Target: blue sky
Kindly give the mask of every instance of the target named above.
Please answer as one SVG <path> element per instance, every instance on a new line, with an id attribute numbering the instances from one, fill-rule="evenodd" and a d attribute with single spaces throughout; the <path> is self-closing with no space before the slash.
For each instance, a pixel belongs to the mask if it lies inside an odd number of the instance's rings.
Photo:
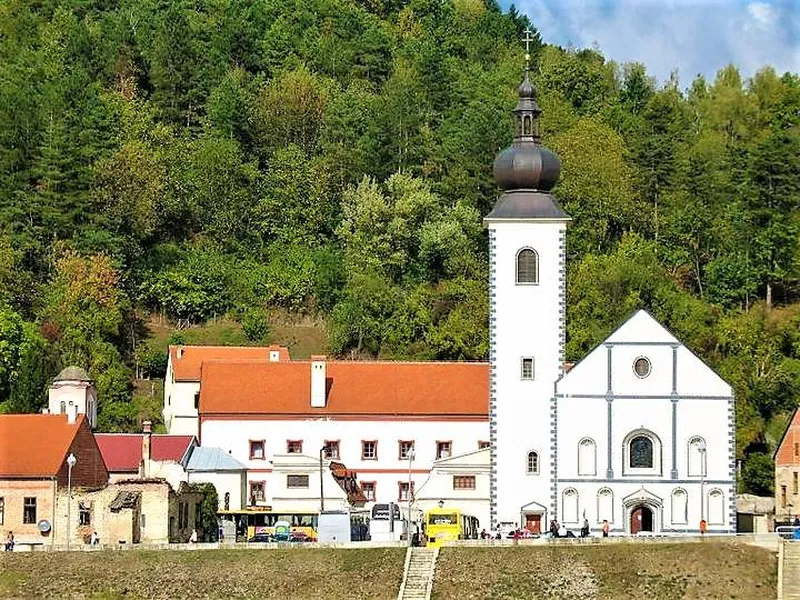
<path id="1" fill-rule="evenodd" d="M 515 0 L 517 9 L 527 15 L 539 30 L 544 41 L 564 46 L 569 44 L 576 48 L 598 46 L 607 58 L 620 62 L 643 62 L 649 73 L 662 82 L 677 68 L 681 86 L 685 88 L 698 73 L 712 80 L 719 69 L 732 61 L 747 78 L 764 65 L 771 64 L 780 73 L 787 71 L 800 72 L 800 0 Z M 501 0 L 502 7 L 507 8 L 513 1 Z"/>

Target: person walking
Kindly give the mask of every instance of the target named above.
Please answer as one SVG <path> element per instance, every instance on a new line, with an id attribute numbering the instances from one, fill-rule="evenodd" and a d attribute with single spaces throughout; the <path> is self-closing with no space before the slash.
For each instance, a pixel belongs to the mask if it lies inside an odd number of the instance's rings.
<path id="1" fill-rule="evenodd" d="M 13 551 L 15 543 L 15 539 L 13 533 L 13 531 L 9 530 L 6 537 L 5 546 L 5 552 Z"/>
<path id="2" fill-rule="evenodd" d="M 610 528 L 609 523 L 607 519 L 604 519 L 602 525 L 602 537 L 607 538 L 609 535 L 609 530 Z"/>
<path id="3" fill-rule="evenodd" d="M 196 529 L 193 529 L 189 539 L 190 544 L 191 543 L 197 543 L 198 539 L 198 537 Z"/>
<path id="4" fill-rule="evenodd" d="M 588 519 L 585 518 L 584 521 L 583 525 L 581 529 L 581 536 L 582 538 L 589 537 L 590 531 L 590 527 Z"/>
<path id="5" fill-rule="evenodd" d="M 701 535 L 705 535 L 707 531 L 707 523 L 705 519 L 701 519 L 699 527 L 700 533 Z"/>

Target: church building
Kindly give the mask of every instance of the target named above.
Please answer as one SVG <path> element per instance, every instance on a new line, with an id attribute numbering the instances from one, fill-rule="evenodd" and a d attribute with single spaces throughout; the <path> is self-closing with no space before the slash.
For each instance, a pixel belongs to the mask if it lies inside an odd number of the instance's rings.
<path id="1" fill-rule="evenodd" d="M 553 519 L 576 531 L 587 520 L 595 532 L 606 520 L 613 534 L 673 534 L 698 532 L 704 519 L 710 533 L 735 531 L 734 401 L 731 387 L 645 311 L 638 311 L 572 369 L 565 370 L 566 270 L 566 234 L 571 219 L 551 193 L 560 173 L 560 159 L 540 144 L 536 92 L 526 67 L 515 112 L 516 127 L 513 144 L 498 154 L 493 170 L 502 194 L 484 222 L 488 230 L 490 261 L 489 362 L 356 362 L 314 357 L 309 361 L 292 360 L 285 348 L 170 348 L 163 414 L 170 432 L 197 436 L 202 446 L 218 447 L 247 467 L 247 506 L 278 506 L 286 498 L 306 494 L 309 500 L 324 495 L 307 473 L 291 474 L 291 464 L 337 461 L 356 477 L 367 500 L 423 509 L 440 501 L 453 506 L 468 506 L 485 528 L 545 530 Z"/>

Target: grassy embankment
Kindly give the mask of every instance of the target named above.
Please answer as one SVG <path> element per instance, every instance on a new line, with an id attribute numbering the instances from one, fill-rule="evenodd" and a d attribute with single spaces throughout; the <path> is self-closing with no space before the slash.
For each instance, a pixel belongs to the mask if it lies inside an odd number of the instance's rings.
<path id="1" fill-rule="evenodd" d="M 162 599 L 185 598 L 304 598 L 335 599 L 352 598 L 395 599 L 401 582 L 405 552 L 403 548 L 378 548 L 372 549 L 205 550 L 191 551 L 134 551 L 0 553 L 0 598 L 153 598 Z"/>
<path id="2" fill-rule="evenodd" d="M 468 598 L 516 599 L 527 598 L 658 599 L 698 599 L 721 598 L 753 599 L 774 598 L 776 594 L 777 562 L 773 552 L 737 543 L 708 541 L 701 543 L 650 544 L 652 543 L 529 546 L 488 548 L 446 548 L 440 553 L 433 590 L 433 599 Z"/>
<path id="3" fill-rule="evenodd" d="M 300 549 L 282 550 L 125 551 L 33 553 L 0 553 L 0 598 L 251 598 L 395 599 L 402 577 L 404 548 L 349 549 Z M 643 599 L 775 598 L 776 586 L 776 560 L 773 552 L 736 543 L 708 541 L 704 543 L 650 543 L 469 548 L 444 548 L 440 553 L 433 593 L 435 599 L 487 598 L 498 599 L 544 598 Z"/>

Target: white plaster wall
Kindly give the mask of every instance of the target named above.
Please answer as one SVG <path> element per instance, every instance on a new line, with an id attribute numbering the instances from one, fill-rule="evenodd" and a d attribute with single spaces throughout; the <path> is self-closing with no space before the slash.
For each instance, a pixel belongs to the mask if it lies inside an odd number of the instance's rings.
<path id="1" fill-rule="evenodd" d="M 654 512 L 656 533 L 698 533 L 701 516 L 701 486 L 706 503 L 703 509 L 704 515 L 708 521 L 708 495 L 714 489 L 720 489 L 724 495 L 724 505 L 727 510 L 734 492 L 730 486 L 695 482 L 691 483 L 664 481 L 655 481 L 648 483 L 617 483 L 609 485 L 603 482 L 586 481 L 582 483 L 558 484 L 559 492 L 558 508 L 561 513 L 563 491 L 570 487 L 578 490 L 578 523 L 565 523 L 567 528 L 576 532 L 580 529 L 585 514 L 596 536 L 603 522 L 597 516 L 598 506 L 597 495 L 600 489 L 608 486 L 613 492 L 613 520 L 610 524 L 613 533 L 624 534 L 629 533 L 630 505 L 626 507 L 624 499 L 632 495 L 634 500 L 643 489 L 660 499 L 661 507 Z M 687 492 L 687 523 L 672 523 L 671 493 L 676 489 L 681 489 Z M 708 522 L 708 532 L 730 532 L 736 529 L 727 522 L 722 526 Z M 729 515 L 725 512 L 726 521 Z"/>
<path id="2" fill-rule="evenodd" d="M 558 458 L 557 473 L 559 478 L 573 478 L 578 477 L 578 442 L 584 438 L 592 438 L 596 444 L 596 477 L 605 478 L 607 457 L 607 408 L 605 399 L 565 398 L 558 400 L 558 425 L 557 452 Z"/>
<path id="3" fill-rule="evenodd" d="M 427 481 L 419 490 L 415 506 L 424 511 L 437 507 L 440 500 L 444 501 L 444 505 L 459 509 L 463 513 L 477 517 L 482 528 L 490 529 L 490 514 L 489 510 L 490 492 L 489 482 L 490 482 L 489 470 L 485 467 L 481 472 L 474 469 L 436 469 Z M 453 490 L 453 479 L 454 475 L 474 475 L 476 481 L 475 490 Z"/>
<path id="4" fill-rule="evenodd" d="M 611 447 L 613 479 L 606 479 L 608 440 L 608 403 L 605 397 L 608 389 L 609 350 L 604 344 L 598 347 L 558 383 L 556 388 L 558 479 L 558 513 L 562 511 L 564 490 L 573 486 L 579 493 L 580 514 L 585 510 L 591 522 L 597 520 L 597 490 L 608 486 L 614 493 L 615 528 L 623 531 L 627 528 L 629 515 L 621 503 L 625 496 L 644 490 L 662 498 L 658 530 L 698 530 L 701 513 L 701 496 L 707 500 L 702 514 L 709 520 L 707 498 L 715 487 L 724 493 L 725 525 L 708 524 L 710 532 L 735 530 L 735 511 L 731 508 L 735 498 L 733 457 L 734 453 L 731 388 L 686 348 L 670 341 L 675 339 L 645 312 L 639 312 L 608 339 L 613 342 L 610 350 L 612 374 L 611 385 L 612 400 Z M 660 468 L 656 474 L 626 474 L 624 468 L 624 440 L 628 434 L 637 429 L 647 429 L 660 439 Z M 578 476 L 578 443 L 582 437 L 592 437 L 597 445 L 597 476 Z M 688 475 L 688 441 L 695 436 L 701 436 L 707 444 L 705 477 Z M 678 487 L 688 493 L 688 519 L 686 524 L 673 524 L 671 494 Z M 652 371 L 647 378 L 638 378 L 633 371 L 633 361 L 640 356 L 645 356 L 651 361 Z M 673 478 L 673 440 L 672 417 L 673 403 L 675 408 L 675 473 Z M 673 350 L 676 358 L 676 394 L 673 401 Z M 643 341 L 667 342 L 667 345 L 631 344 Z"/>
<path id="5" fill-rule="evenodd" d="M 494 318 L 494 338 L 490 360 L 494 367 L 494 393 L 496 425 L 494 465 L 496 482 L 497 522 L 521 524 L 521 507 L 533 501 L 550 506 L 550 433 L 551 425 L 550 402 L 553 392 L 553 384 L 561 372 L 561 322 L 563 296 L 562 263 L 562 237 L 567 225 L 563 222 L 531 222 L 493 222 L 488 225 L 494 232 L 492 274 L 494 289 L 490 318 Z M 535 249 L 539 257 L 539 283 L 535 285 L 516 285 L 516 255 L 523 246 Z M 521 381 L 521 361 L 522 357 L 533 357 L 535 361 L 535 380 Z M 539 452 L 540 474 L 530 476 L 526 474 L 526 456 L 531 449 Z"/>
<path id="6" fill-rule="evenodd" d="M 64 383 L 55 383 L 48 389 L 48 409 L 51 414 L 61 414 L 60 402 L 64 400 L 66 410 L 69 411 L 68 407 L 73 404 L 77 406 L 77 413 L 86 415 L 89 420 L 90 426 L 95 429 L 97 421 L 97 394 L 94 386 L 81 382 L 76 384 Z"/>
<path id="7" fill-rule="evenodd" d="M 194 406 L 195 394 L 200 391 L 200 382 L 172 382 L 170 378 L 171 373 L 168 371 L 165 382 L 163 414 L 168 433 L 172 435 L 198 435 L 198 411 Z"/>
<path id="8" fill-rule="evenodd" d="M 149 478 L 163 478 L 172 486 L 173 490 L 178 490 L 180 483 L 187 480 L 187 474 L 183 467 L 180 463 L 169 461 L 159 461 L 149 460 L 146 469 L 145 476 Z"/>
<path id="9" fill-rule="evenodd" d="M 202 442 L 204 446 L 220 447 L 248 467 L 248 481 L 267 481 L 267 504 L 275 496 L 282 493 L 282 483 L 269 477 L 273 470 L 271 462 L 275 454 L 286 455 L 286 440 L 303 440 L 303 454 L 316 457 L 326 440 L 339 440 L 340 454 L 339 462 L 358 472 L 358 481 L 376 481 L 377 502 L 398 502 L 398 483 L 408 481 L 409 460 L 398 459 L 400 440 L 415 440 L 416 457 L 411 466 L 416 490 L 426 479 L 435 459 L 436 441 L 452 441 L 452 454 L 460 454 L 476 450 L 480 441 L 489 440 L 488 423 L 479 421 L 356 421 L 334 420 L 221 420 L 207 419 L 202 422 Z M 378 440 L 378 460 L 361 460 L 361 440 Z M 265 460 L 250 460 L 249 455 L 249 441 L 265 439 Z"/>
<path id="10" fill-rule="evenodd" d="M 226 492 L 230 494 L 229 510 L 236 510 L 245 508 L 245 495 L 246 475 L 244 471 L 227 471 L 223 472 L 203 471 L 196 471 L 187 473 L 189 483 L 210 483 L 214 485 L 218 495 L 218 502 L 220 510 L 224 509 L 224 496 Z"/>

